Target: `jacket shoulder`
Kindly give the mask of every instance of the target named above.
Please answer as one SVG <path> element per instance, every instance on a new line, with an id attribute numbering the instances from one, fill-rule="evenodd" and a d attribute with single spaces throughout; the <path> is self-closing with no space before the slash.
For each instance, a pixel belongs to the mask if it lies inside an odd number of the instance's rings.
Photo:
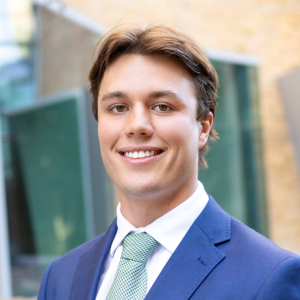
<path id="1" fill-rule="evenodd" d="M 294 253 L 280 247 L 265 237 L 232 217 L 232 240 L 237 248 L 238 240 L 241 246 L 240 253 L 243 253 L 243 258 L 240 262 L 244 259 L 246 267 L 243 272 L 248 273 L 247 269 L 252 271 L 248 275 L 248 279 L 252 277 L 253 283 L 257 282 L 257 294 L 255 295 L 255 299 L 264 300 L 275 300 L 279 299 L 300 300 L 300 256 Z"/>
<path id="2" fill-rule="evenodd" d="M 262 285 L 256 299 L 259 300 L 274 300 L 278 299 L 300 300 L 300 257 L 291 256 L 279 262 L 276 266 L 269 274 Z"/>
<path id="3" fill-rule="evenodd" d="M 61 257 L 57 258 L 49 264 L 43 276 L 38 296 L 38 300 L 51 299 L 57 299 L 56 295 L 60 295 L 60 299 L 68 299 L 72 283 L 71 279 L 74 276 L 78 262 L 83 255 L 93 249 L 102 239 L 104 234 L 100 234 L 102 235 L 96 237 L 89 241 L 75 248 L 67 253 Z"/>
<path id="4" fill-rule="evenodd" d="M 100 242 L 104 234 L 103 232 L 102 234 L 82 244 L 71 250 L 62 256 L 55 260 L 57 261 L 57 262 L 71 259 L 73 260 L 80 257 L 91 249 L 97 244 Z"/>
<path id="5" fill-rule="evenodd" d="M 267 261 L 274 261 L 274 263 L 279 262 L 289 257 L 294 257 L 300 259 L 300 256 L 294 253 L 284 249 L 280 247 L 266 237 L 257 232 L 233 217 L 231 217 L 231 241 L 237 249 L 242 249 L 246 250 L 246 253 L 251 254 L 259 259 L 260 256 Z"/>
<path id="6" fill-rule="evenodd" d="M 206 299 L 223 299 L 224 295 L 229 299 L 262 299 L 266 300 L 289 299 L 296 299 L 300 300 L 300 288 L 299 284 L 300 276 L 300 256 L 287 250 L 283 249 L 270 240 L 233 217 L 230 216 L 230 239 L 214 244 L 225 256 L 224 260 L 219 264 L 215 271 L 209 275 L 211 281 L 205 280 L 202 284 L 202 292 L 210 296 L 211 290 L 211 283 L 215 281 L 214 295 L 219 295 L 214 298 L 213 296 Z"/>
<path id="7" fill-rule="evenodd" d="M 254 292 L 253 295 L 255 299 L 300 299 L 300 288 L 299 284 L 300 276 L 300 256 L 282 248 L 270 240 L 244 224 L 232 217 L 231 218 L 231 238 L 229 243 L 225 246 L 220 245 L 226 256 L 224 263 L 227 267 L 227 271 L 230 270 L 236 274 L 226 276 L 237 281 L 247 283 L 248 293 Z M 282 297 L 286 294 L 287 297 Z"/>

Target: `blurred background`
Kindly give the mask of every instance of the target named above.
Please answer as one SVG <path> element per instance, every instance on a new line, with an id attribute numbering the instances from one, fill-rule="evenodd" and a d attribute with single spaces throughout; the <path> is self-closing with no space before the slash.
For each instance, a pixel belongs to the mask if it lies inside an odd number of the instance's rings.
<path id="1" fill-rule="evenodd" d="M 97 137 L 97 124 L 91 113 L 91 98 L 88 91 L 88 73 L 93 61 L 93 53 L 98 40 L 118 23 L 132 22 L 144 25 L 154 22 L 175 25 L 192 35 L 203 48 L 218 72 L 220 83 L 217 114 L 215 123 L 221 139 L 212 145 L 208 157 L 209 170 L 199 170 L 199 177 L 206 189 L 226 211 L 284 248 L 300 254 L 300 16 L 300 2 L 296 0 L 125 0 L 66 0 L 62 1 L 28 0 L 0 0 L 0 102 L 1 124 L 0 171 L 0 297 L 36 297 L 44 270 L 50 262 L 80 244 L 105 231 L 115 216 L 115 208 L 118 201 L 115 188 L 106 173 L 102 164 Z"/>

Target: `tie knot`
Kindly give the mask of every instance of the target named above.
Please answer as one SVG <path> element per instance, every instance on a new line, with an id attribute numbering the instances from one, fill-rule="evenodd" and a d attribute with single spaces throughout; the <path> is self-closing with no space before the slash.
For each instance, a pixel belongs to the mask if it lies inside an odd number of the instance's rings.
<path id="1" fill-rule="evenodd" d="M 125 237 L 123 244 L 123 249 L 121 257 L 125 259 L 136 261 L 143 263 L 145 263 L 149 257 L 158 245 L 159 244 L 153 237 L 146 233 L 137 233 L 135 234 L 130 234 Z"/>

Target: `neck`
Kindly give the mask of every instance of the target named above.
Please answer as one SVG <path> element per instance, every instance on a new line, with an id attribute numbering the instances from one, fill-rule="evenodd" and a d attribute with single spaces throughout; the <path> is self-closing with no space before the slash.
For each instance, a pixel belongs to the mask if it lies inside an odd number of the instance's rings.
<path id="1" fill-rule="evenodd" d="M 137 228 L 146 226 L 150 224 L 182 203 L 190 197 L 195 191 L 197 187 L 197 179 L 193 182 L 185 185 L 179 188 L 172 190 L 168 190 L 160 195 L 156 195 L 151 197 L 147 197 L 139 198 L 129 197 L 122 193 L 119 189 L 119 194 L 121 206 L 121 211 L 123 216 L 133 225 Z"/>

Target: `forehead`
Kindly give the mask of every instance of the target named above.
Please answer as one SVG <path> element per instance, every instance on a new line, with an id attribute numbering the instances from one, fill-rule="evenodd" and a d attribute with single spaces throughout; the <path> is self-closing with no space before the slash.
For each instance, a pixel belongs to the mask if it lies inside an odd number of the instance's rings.
<path id="1" fill-rule="evenodd" d="M 180 62 L 173 58 L 161 55 L 124 54 L 113 59 L 104 73 L 99 91 L 101 95 L 103 90 L 110 89 L 134 89 L 135 87 L 152 88 L 177 89 L 188 88 L 194 90 L 193 78 L 184 66 Z"/>

